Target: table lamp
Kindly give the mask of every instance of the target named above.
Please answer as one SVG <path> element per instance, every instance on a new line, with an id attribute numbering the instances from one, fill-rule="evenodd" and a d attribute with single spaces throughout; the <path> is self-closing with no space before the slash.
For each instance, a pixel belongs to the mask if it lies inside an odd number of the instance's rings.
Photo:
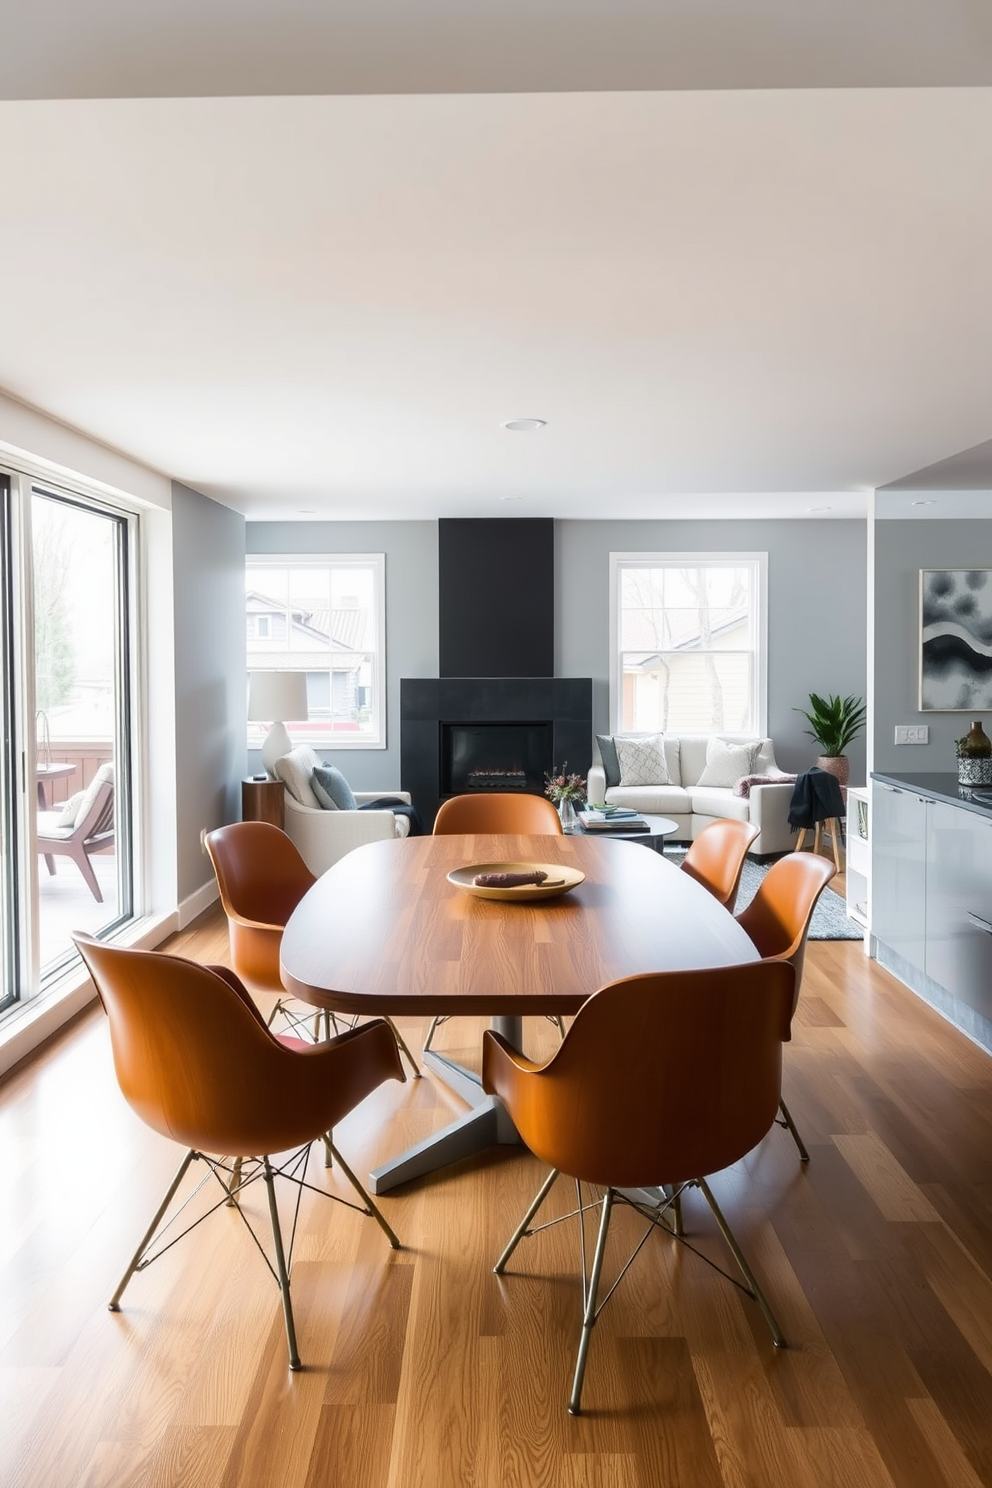
<path id="1" fill-rule="evenodd" d="M 285 726 L 285 721 L 305 721 L 308 717 L 307 686 L 306 673 L 301 671 L 251 671 L 249 676 L 248 720 L 252 722 L 269 722 L 271 726 L 262 745 L 261 757 L 269 778 L 276 779 L 275 765 L 278 759 L 290 751 L 292 744 Z"/>

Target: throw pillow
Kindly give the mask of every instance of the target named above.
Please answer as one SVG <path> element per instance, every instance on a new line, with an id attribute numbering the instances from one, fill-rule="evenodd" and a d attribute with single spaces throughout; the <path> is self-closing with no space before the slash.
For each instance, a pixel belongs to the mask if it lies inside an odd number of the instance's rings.
<path id="1" fill-rule="evenodd" d="M 664 742 L 662 734 L 636 739 L 616 737 L 615 742 L 620 770 L 620 785 L 625 786 L 646 786 L 670 784 L 670 778 L 664 752 Z"/>
<path id="2" fill-rule="evenodd" d="M 106 762 L 99 767 L 85 790 L 73 799 L 76 803 L 75 813 L 71 820 L 63 821 L 60 816 L 59 825 L 74 826 L 82 822 L 91 810 L 104 782 L 113 782 L 113 762 Z M 63 810 L 63 816 L 67 813 L 70 802 L 67 802 Z"/>
<path id="3" fill-rule="evenodd" d="M 620 785 L 620 769 L 614 736 L 606 736 L 596 735 L 597 742 L 606 779 L 606 789 Z"/>
<path id="4" fill-rule="evenodd" d="M 357 801 L 345 777 L 336 767 L 324 764 L 315 768 L 312 774 L 311 783 L 313 791 L 321 805 L 325 809 L 352 811 L 357 810 Z"/>
<path id="5" fill-rule="evenodd" d="M 701 786 L 732 788 L 741 778 L 754 772 L 754 764 L 761 747 L 760 741 L 736 744 L 729 744 L 715 736 L 708 739 L 705 766 L 697 784 Z"/>
<path id="6" fill-rule="evenodd" d="M 78 791 L 67 799 L 60 809 L 56 823 L 56 827 L 74 827 L 79 808 L 84 798 L 85 791 Z"/>

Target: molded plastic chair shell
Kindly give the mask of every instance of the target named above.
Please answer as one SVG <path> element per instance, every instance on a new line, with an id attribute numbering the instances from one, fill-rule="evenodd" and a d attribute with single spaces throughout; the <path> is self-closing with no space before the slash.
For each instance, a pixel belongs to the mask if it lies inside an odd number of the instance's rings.
<path id="1" fill-rule="evenodd" d="M 796 973 L 793 1014 L 798 1003 L 810 920 L 821 893 L 836 873 L 833 863 L 819 854 L 795 852 L 780 859 L 770 866 L 752 900 L 736 917 L 763 959 L 780 959 L 792 964 Z"/>
<path id="2" fill-rule="evenodd" d="M 681 864 L 681 868 L 705 887 L 729 910 L 733 911 L 747 849 L 758 834 L 757 825 L 740 820 L 722 818 L 707 825 L 692 842 Z"/>
<path id="3" fill-rule="evenodd" d="M 384 1080 L 405 1080 L 394 1037 L 384 1020 L 376 1020 L 324 1043 L 312 1044 L 271 1033 L 246 991 L 212 969 L 170 954 L 113 947 L 77 933 L 73 938 L 92 977 L 109 1020 L 115 1070 L 124 1098 L 147 1124 L 165 1136 L 197 1150 L 225 1154 L 281 1152 L 322 1137 Z"/>
<path id="4" fill-rule="evenodd" d="M 261 822 L 240 822 L 216 829 L 204 836 L 204 844 L 213 864 L 223 907 L 228 920 L 231 958 L 238 975 L 253 989 L 284 994 L 279 965 L 282 934 L 291 913 L 316 880 L 288 835 L 272 824 Z"/>
<path id="5" fill-rule="evenodd" d="M 616 982 L 590 997 L 576 1016 L 559 1048 L 545 1066 L 538 1068 L 489 1030 L 483 1039 L 483 1086 L 502 1097 L 525 1145 L 551 1166 L 584 1181 L 623 1187 L 677 1183 L 720 1170 L 736 1162 L 762 1139 L 774 1121 L 780 1096 L 781 1046 L 788 1037 L 795 972 L 785 963 L 759 962 L 734 967 L 643 975 Z"/>
<path id="6" fill-rule="evenodd" d="M 472 833 L 542 835 L 563 835 L 557 810 L 547 798 L 527 793 L 480 793 L 458 795 L 444 801 L 438 811 L 433 830 L 434 835 L 468 834 Z"/>

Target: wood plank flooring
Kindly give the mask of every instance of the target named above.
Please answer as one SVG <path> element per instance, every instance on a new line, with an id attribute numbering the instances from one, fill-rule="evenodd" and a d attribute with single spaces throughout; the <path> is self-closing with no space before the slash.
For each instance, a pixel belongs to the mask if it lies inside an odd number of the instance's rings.
<path id="1" fill-rule="evenodd" d="M 565 1414 L 579 1328 L 578 1250 L 574 1222 L 524 1241 L 502 1280 L 490 1267 L 542 1177 L 537 1161 L 512 1148 L 458 1166 L 380 1201 L 405 1247 L 392 1253 L 375 1224 L 312 1193 L 305 1198 L 292 1278 L 304 1372 L 289 1374 L 277 1290 L 234 1212 L 225 1208 L 130 1285 L 118 1316 L 105 1303 L 181 1154 L 132 1115 L 115 1086 L 103 1014 L 94 1009 L 0 1086 L 3 1199 L 0 1228 L 0 1478 L 4 1488 L 316 1488 L 327 1483 L 352 1488 L 675 1488 L 992 1488 L 992 1061 L 864 957 L 858 942 L 809 945 L 804 992 L 786 1059 L 785 1095 L 813 1158 L 804 1170 L 788 1133 L 778 1129 L 713 1185 L 780 1318 L 791 1346 L 777 1353 L 755 1304 L 695 1256 L 655 1234 L 607 1307 L 593 1339 L 581 1420 Z M 359 1173 L 446 1121 L 461 1104 L 431 1077 L 380 1089 L 337 1130 L 336 1141 Z M 226 959 L 224 923 L 213 910 L 172 946 L 203 961 Z M 686 1225 L 705 1254 L 723 1263 L 722 1245 L 700 1197 L 686 1201 Z M 483 1023 L 465 1018 L 442 1029 L 449 1048 L 473 1049 Z M 555 1036 L 541 1019 L 530 1022 L 529 1053 L 549 1052 Z M 348 1187 L 313 1154 L 311 1180 L 345 1196 Z M 639 1234 L 636 1215 L 619 1212 L 616 1245 Z M 424 1031 L 413 1020 L 402 1031 L 414 1042 Z"/>

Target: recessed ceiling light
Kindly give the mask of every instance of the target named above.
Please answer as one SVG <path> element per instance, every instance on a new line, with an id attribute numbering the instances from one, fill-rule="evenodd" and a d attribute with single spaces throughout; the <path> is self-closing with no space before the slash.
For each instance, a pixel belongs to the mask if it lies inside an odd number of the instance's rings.
<path id="1" fill-rule="evenodd" d="M 834 509 L 829 505 L 824 505 L 822 506 L 816 506 L 807 508 L 808 513 L 817 513 L 828 512 Z"/>
<path id="2" fill-rule="evenodd" d="M 911 501 L 911 505 L 915 507 L 926 506 L 937 504 L 935 499 L 920 499 Z"/>
<path id="3" fill-rule="evenodd" d="M 298 509 L 298 514 L 310 516 L 311 515 L 315 515 L 315 510 L 311 509 Z"/>
<path id="4" fill-rule="evenodd" d="M 501 427 L 507 431 L 516 432 L 530 432 L 546 427 L 546 420 L 535 418 L 520 418 L 504 422 Z"/>
<path id="5" fill-rule="evenodd" d="M 502 502 L 520 502 L 524 500 L 523 496 L 515 495 L 509 495 L 505 496 L 502 496 L 498 499 Z"/>

